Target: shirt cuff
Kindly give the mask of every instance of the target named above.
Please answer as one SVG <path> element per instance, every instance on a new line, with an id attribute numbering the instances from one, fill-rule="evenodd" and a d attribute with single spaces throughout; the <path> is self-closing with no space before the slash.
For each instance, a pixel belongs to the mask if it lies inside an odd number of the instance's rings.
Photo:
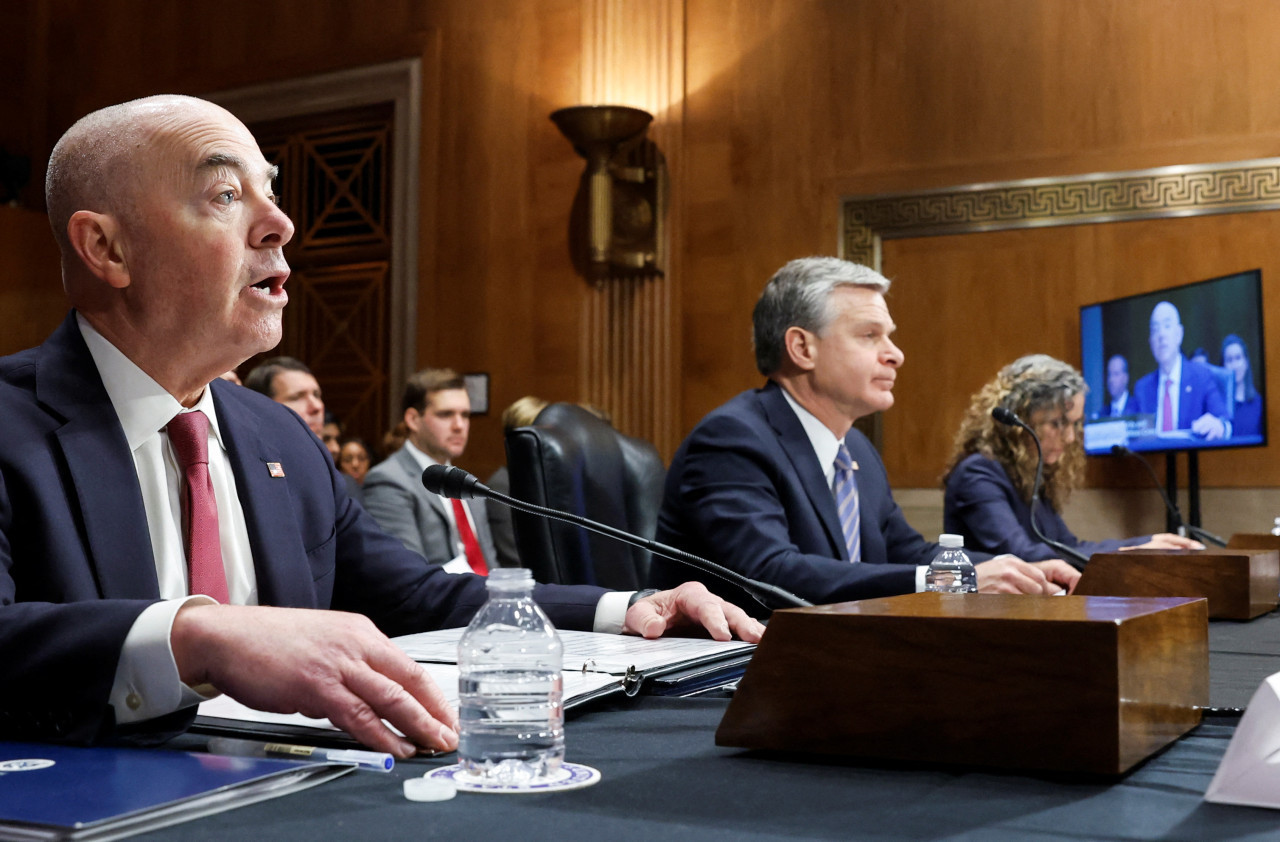
<path id="1" fill-rule="evenodd" d="M 915 593 L 924 592 L 926 585 L 926 576 L 929 566 L 927 565 L 921 565 L 916 568 Z"/>
<path id="2" fill-rule="evenodd" d="M 593 625 L 593 632 L 609 634 L 618 634 L 623 631 L 625 624 L 625 617 L 633 591 L 615 591 L 604 594 L 597 604 Z"/>
<path id="3" fill-rule="evenodd" d="M 194 602 L 216 604 L 214 600 L 200 594 L 184 598 L 158 602 L 145 609 L 135 621 L 124 641 L 109 699 L 114 710 L 117 723 L 124 724 L 149 720 L 198 704 L 218 693 L 206 694 L 192 689 L 181 681 L 170 641 L 171 628 L 177 613 L 184 605 Z M 213 690 L 203 684 L 202 689 Z"/>

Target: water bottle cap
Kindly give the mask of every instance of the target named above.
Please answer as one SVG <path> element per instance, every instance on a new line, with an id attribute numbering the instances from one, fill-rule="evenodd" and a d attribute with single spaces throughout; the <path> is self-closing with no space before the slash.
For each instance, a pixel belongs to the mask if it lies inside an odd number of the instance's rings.
<path id="1" fill-rule="evenodd" d="M 501 590 L 505 591 L 531 589 L 534 583 L 532 572 L 526 568 L 492 568 L 489 572 L 486 584 L 490 590 Z"/>
<path id="2" fill-rule="evenodd" d="M 939 536 L 939 545 L 945 548 L 963 548 L 964 544 L 963 536 L 955 534 L 944 533 Z"/>

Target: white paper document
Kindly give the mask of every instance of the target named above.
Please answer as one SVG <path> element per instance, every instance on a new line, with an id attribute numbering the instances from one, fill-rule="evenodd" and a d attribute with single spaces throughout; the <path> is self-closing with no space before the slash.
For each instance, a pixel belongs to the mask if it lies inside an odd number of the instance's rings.
<path id="1" fill-rule="evenodd" d="M 1280 809 L 1280 672 L 1264 680 L 1249 702 L 1205 795 L 1205 801 Z"/>
<path id="2" fill-rule="evenodd" d="M 653 640 L 632 636 L 590 632 L 557 630 L 564 646 L 564 672 L 602 672 L 620 676 L 632 672 L 643 673 L 663 668 L 673 668 L 739 653 L 748 654 L 754 650 L 754 644 L 737 641 L 717 641 L 699 638 L 665 637 Z M 456 664 L 458 642 L 464 629 L 454 628 L 421 633 L 393 638 L 394 642 L 415 660 L 423 663 Z"/>

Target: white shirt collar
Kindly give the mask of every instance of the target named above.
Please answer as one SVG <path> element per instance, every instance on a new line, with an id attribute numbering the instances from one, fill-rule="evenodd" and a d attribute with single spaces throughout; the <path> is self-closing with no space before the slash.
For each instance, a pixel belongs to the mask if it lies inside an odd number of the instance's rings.
<path id="1" fill-rule="evenodd" d="M 95 330 L 81 314 L 77 313 L 77 323 L 99 373 L 110 400 L 123 428 L 130 450 L 135 451 L 143 442 L 166 426 L 173 417 L 187 409 L 108 340 Z M 211 389 L 206 386 L 200 399 L 192 409 L 200 409 L 208 418 L 214 435 L 222 449 L 226 449 L 215 412 Z"/>
<path id="2" fill-rule="evenodd" d="M 785 388 L 780 386 L 782 393 L 801 423 L 823 469 L 829 486 L 834 482 L 835 474 L 834 462 L 842 442 L 833 432 L 814 415 L 795 400 Z"/>
<path id="3" fill-rule="evenodd" d="M 406 439 L 403 446 L 408 453 L 412 456 L 422 470 L 439 463 L 430 456 L 415 446 L 411 440 Z M 444 464 L 450 464 L 447 460 Z"/>

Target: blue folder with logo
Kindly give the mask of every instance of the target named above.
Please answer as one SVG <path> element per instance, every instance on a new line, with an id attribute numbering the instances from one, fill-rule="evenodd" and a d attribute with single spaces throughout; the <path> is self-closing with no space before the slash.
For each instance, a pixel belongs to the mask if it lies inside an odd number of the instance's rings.
<path id="1" fill-rule="evenodd" d="M 78 747 L 30 743 L 0 742 L 0 840 L 111 840 L 294 792 L 351 772 L 354 767 L 344 764 L 264 758 L 236 757 L 161 749 Z"/>

